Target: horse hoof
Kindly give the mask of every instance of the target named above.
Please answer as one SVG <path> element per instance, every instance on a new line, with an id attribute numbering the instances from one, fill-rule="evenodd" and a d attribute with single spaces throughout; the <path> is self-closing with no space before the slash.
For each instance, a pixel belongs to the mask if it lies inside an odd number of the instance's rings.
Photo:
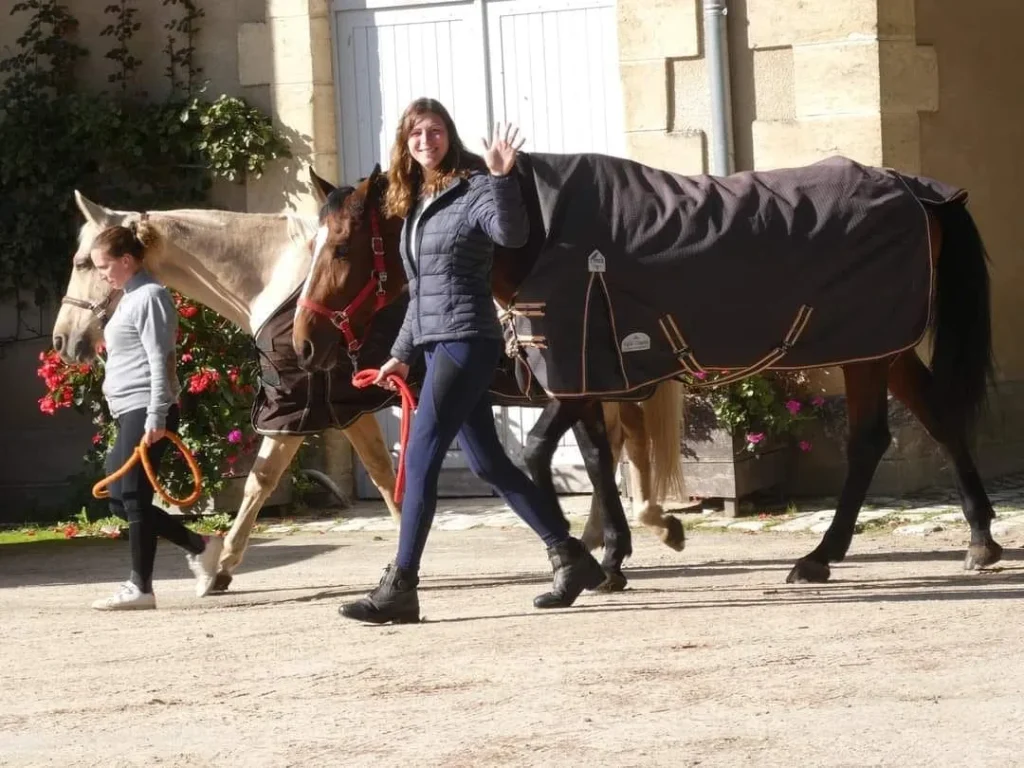
<path id="1" fill-rule="evenodd" d="M 793 567 L 786 579 L 786 583 L 826 583 L 830 577 L 830 568 L 828 564 L 802 558 Z"/>
<path id="2" fill-rule="evenodd" d="M 989 541 L 984 544 L 971 545 L 967 552 L 964 563 L 964 569 L 969 571 L 992 566 L 1001 560 L 1003 552 L 1003 548 L 997 543 L 993 541 Z"/>
<path id="3" fill-rule="evenodd" d="M 210 591 L 211 593 L 228 591 L 227 590 L 233 579 L 231 573 L 221 572 L 216 575 Z"/>
<path id="4" fill-rule="evenodd" d="M 676 551 L 683 551 L 686 543 L 684 527 L 679 519 L 670 515 L 666 515 L 664 519 L 665 525 L 660 538 L 664 544 Z"/>
<path id="5" fill-rule="evenodd" d="M 605 569 L 606 579 L 593 591 L 601 593 L 610 593 L 623 591 L 627 584 L 627 579 L 620 570 L 612 571 Z"/>

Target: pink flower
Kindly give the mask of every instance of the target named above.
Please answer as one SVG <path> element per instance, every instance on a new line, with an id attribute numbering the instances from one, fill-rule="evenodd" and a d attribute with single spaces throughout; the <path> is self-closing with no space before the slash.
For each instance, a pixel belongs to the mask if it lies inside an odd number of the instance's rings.
<path id="1" fill-rule="evenodd" d="M 813 398 L 811 402 L 814 407 L 820 407 L 825 404 L 825 400 L 822 396 L 818 395 Z"/>
<path id="2" fill-rule="evenodd" d="M 786 409 L 794 416 L 798 414 L 802 407 L 802 405 L 799 401 L 795 400 L 789 400 L 785 405 Z"/>
<path id="3" fill-rule="evenodd" d="M 235 429 L 228 433 L 227 438 L 228 442 L 232 444 L 237 444 L 241 442 L 243 438 L 242 432 L 238 429 Z"/>
<path id="4" fill-rule="evenodd" d="M 765 433 L 748 433 L 746 436 L 746 441 L 751 445 L 756 445 L 764 441 L 766 437 Z"/>
<path id="5" fill-rule="evenodd" d="M 185 352 L 181 357 L 181 363 L 187 363 L 192 362 L 193 358 L 192 354 Z"/>
<path id="6" fill-rule="evenodd" d="M 804 452 L 809 452 L 813 447 L 811 442 L 805 440 L 801 440 L 799 444 L 800 450 Z"/>
<path id="7" fill-rule="evenodd" d="M 708 374 L 704 371 L 698 371 L 693 375 L 699 380 L 705 380 Z"/>

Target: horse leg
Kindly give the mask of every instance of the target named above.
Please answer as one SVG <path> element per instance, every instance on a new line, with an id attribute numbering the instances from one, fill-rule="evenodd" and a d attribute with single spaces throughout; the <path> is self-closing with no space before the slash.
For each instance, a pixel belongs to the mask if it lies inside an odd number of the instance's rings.
<path id="1" fill-rule="evenodd" d="M 622 565 L 626 557 L 632 554 L 631 533 L 615 479 L 615 464 L 605 425 L 601 403 L 594 399 L 571 404 L 579 417 L 573 425 L 573 430 L 592 484 L 599 508 L 603 511 L 603 527 L 604 555 L 602 563 L 607 579 L 597 590 L 607 592 L 624 590 L 627 581 L 622 571 Z"/>
<path id="2" fill-rule="evenodd" d="M 292 461 L 304 439 L 300 436 L 265 436 L 261 444 L 256 459 L 245 483 L 243 499 L 230 530 L 225 539 L 216 577 L 211 591 L 218 592 L 226 590 L 231 582 L 233 571 L 242 561 L 254 523 L 266 500 L 277 486 L 284 471 Z"/>
<path id="3" fill-rule="evenodd" d="M 857 518 L 876 468 L 891 442 L 887 416 L 887 381 L 890 358 L 843 366 L 849 426 L 847 461 L 847 474 L 838 502 L 835 515 L 821 542 L 811 553 L 798 560 L 786 579 L 787 583 L 822 583 L 827 581 L 830 575 L 829 563 L 843 561 L 853 538 Z"/>
<path id="4" fill-rule="evenodd" d="M 950 434 L 942 427 L 930 395 L 932 380 L 932 374 L 912 349 L 900 354 L 889 372 L 889 390 L 917 417 L 931 437 L 942 446 L 953 463 L 957 488 L 962 504 L 963 513 L 970 527 L 970 542 L 964 565 L 966 571 L 989 566 L 1001 560 L 1002 547 L 992 539 L 990 528 L 995 515 L 969 450 L 967 438 L 964 433 Z"/>
<path id="5" fill-rule="evenodd" d="M 531 478 L 545 496 L 560 510 L 552 474 L 552 462 L 559 441 L 577 419 L 572 404 L 562 401 L 552 400 L 543 408 L 539 418 L 529 432 L 523 452 L 523 459 Z"/>
<path id="6" fill-rule="evenodd" d="M 342 430 L 366 469 L 372 481 L 382 496 L 396 526 L 400 523 L 400 509 L 394 498 L 396 477 L 391 454 L 386 444 L 379 422 L 373 414 L 365 414 Z"/>
<path id="7" fill-rule="evenodd" d="M 638 403 L 622 402 L 620 412 L 621 425 L 633 480 L 630 487 L 635 489 L 640 503 L 637 518 L 640 523 L 654 532 L 663 543 L 676 551 L 682 551 L 685 546 L 685 532 L 682 524 L 677 517 L 666 514 L 661 505 L 654 500 L 652 486 L 652 468 L 650 452 L 648 445 L 648 434 L 644 424 L 643 410 Z M 634 510 L 638 501 L 634 497 Z"/>
<path id="8" fill-rule="evenodd" d="M 603 522 L 605 513 L 601 506 L 601 497 L 596 493 L 592 493 L 588 517 L 580 541 L 591 551 L 604 546 L 603 537 Z M 610 448 L 612 453 L 613 463 L 617 464 L 620 457 L 624 439 L 624 434 L 620 417 L 619 403 L 612 401 L 602 401 L 602 408 Z"/>

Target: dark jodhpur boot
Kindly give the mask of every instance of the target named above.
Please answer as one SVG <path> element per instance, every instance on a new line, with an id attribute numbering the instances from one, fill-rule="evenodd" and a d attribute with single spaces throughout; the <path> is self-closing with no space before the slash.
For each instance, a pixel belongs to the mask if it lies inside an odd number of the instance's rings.
<path id="1" fill-rule="evenodd" d="M 364 598 L 354 602 L 343 604 L 339 609 L 339 613 L 344 617 L 374 624 L 396 623 L 418 623 L 420 619 L 417 589 L 418 575 L 390 563 L 386 568 L 378 586 Z"/>
<path id="2" fill-rule="evenodd" d="M 566 541 L 548 549 L 548 556 L 554 570 L 552 590 L 534 598 L 534 607 L 539 608 L 570 607 L 582 591 L 595 589 L 605 580 L 605 573 L 601 566 L 580 541 L 571 537 Z"/>

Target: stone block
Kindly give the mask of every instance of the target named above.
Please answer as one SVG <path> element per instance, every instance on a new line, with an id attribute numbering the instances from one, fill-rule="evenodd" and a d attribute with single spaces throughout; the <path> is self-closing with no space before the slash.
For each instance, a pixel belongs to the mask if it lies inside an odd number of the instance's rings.
<path id="1" fill-rule="evenodd" d="M 754 49 L 783 47 L 800 44 L 861 39 L 900 39 L 913 40 L 915 35 L 914 0 L 808 0 L 747 0 L 747 13 L 749 28 L 749 46 Z"/>
<path id="2" fill-rule="evenodd" d="M 649 62 L 623 62 L 620 67 L 623 95 L 625 122 L 625 131 L 664 130 L 668 127 L 668 66 L 665 60 Z"/>
<path id="3" fill-rule="evenodd" d="M 271 86 L 274 107 L 273 114 L 275 121 L 288 131 L 292 140 L 292 151 L 298 150 L 307 153 L 312 151 L 312 141 L 315 131 L 313 103 L 314 97 L 314 86 L 309 82 L 293 84 L 276 84 Z M 307 145 L 303 148 L 295 145 L 306 141 Z"/>
<path id="4" fill-rule="evenodd" d="M 617 4 L 617 24 L 620 60 L 625 61 L 652 59 L 695 57 L 700 53 L 699 36 L 700 18 L 697 12 L 697 0 L 620 0 Z"/>
<path id="5" fill-rule="evenodd" d="M 271 40 L 268 53 L 273 63 L 273 82 L 278 84 L 299 83 L 309 83 L 313 81 L 313 55 L 310 20 L 305 16 L 274 19 L 269 23 Z"/>
<path id="6" fill-rule="evenodd" d="M 239 23 L 266 21 L 266 0 L 237 0 L 237 17 Z"/>
<path id="7" fill-rule="evenodd" d="M 921 146 L 920 117 L 915 113 L 908 114 L 883 114 L 881 118 L 882 144 L 882 165 L 894 168 L 907 173 L 921 173 Z"/>
<path id="8" fill-rule="evenodd" d="M 797 118 L 877 112 L 879 108 L 879 55 L 877 42 L 857 41 L 857 42 L 822 45 L 800 45 L 793 48 L 793 64 L 795 111 Z"/>
<path id="9" fill-rule="evenodd" d="M 937 111 L 939 107 L 939 83 L 938 64 L 935 49 L 929 46 L 918 46 L 911 42 L 884 42 L 879 45 L 880 94 L 882 113 L 903 112 Z"/>
<path id="10" fill-rule="evenodd" d="M 756 118 L 762 120 L 792 120 L 796 117 L 794 70 L 794 56 L 792 48 L 759 50 L 753 53 L 753 67 L 754 91 L 752 95 Z"/>
<path id="11" fill-rule="evenodd" d="M 270 84 L 262 85 L 250 86 L 242 88 L 242 96 L 249 104 L 259 109 L 266 114 L 273 114 L 273 103 L 272 90 Z"/>
<path id="12" fill-rule="evenodd" d="M 274 75 L 273 57 L 269 53 L 271 45 L 270 27 L 266 24 L 259 22 L 250 22 L 239 25 L 237 37 L 239 82 L 242 87 L 270 84 Z"/>
<path id="13" fill-rule="evenodd" d="M 664 170 L 684 175 L 695 175 L 704 173 L 706 168 L 704 135 L 700 132 L 694 131 L 668 133 L 660 131 L 633 132 L 626 135 L 627 150 L 630 158 L 642 163 Z"/>
<path id="14" fill-rule="evenodd" d="M 311 13 L 311 0 L 265 0 L 265 14 L 267 19 L 273 19 L 295 17 L 309 17 Z"/>
<path id="15" fill-rule="evenodd" d="M 669 129 L 673 131 L 684 131 L 689 130 L 710 131 L 711 123 L 711 107 L 706 62 L 703 58 L 695 60 L 678 60 L 669 62 L 670 79 L 669 84 L 669 92 L 671 101 Z"/>
<path id="16" fill-rule="evenodd" d="M 333 85 L 313 85 L 313 92 L 314 130 L 312 136 L 312 149 L 314 153 L 321 152 L 335 153 L 337 149 L 337 137 L 335 103 L 335 93 Z"/>
<path id="17" fill-rule="evenodd" d="M 313 82 L 317 84 L 328 84 L 333 83 L 332 57 L 333 55 L 329 19 L 325 16 L 310 19 L 310 39 L 312 55 L 312 72 Z"/>
<path id="18" fill-rule="evenodd" d="M 755 167 L 759 169 L 781 168 L 807 164 L 839 154 L 869 165 L 883 165 L 881 120 L 877 114 L 844 116 L 793 121 L 768 121 L 756 120 L 752 125 Z"/>

